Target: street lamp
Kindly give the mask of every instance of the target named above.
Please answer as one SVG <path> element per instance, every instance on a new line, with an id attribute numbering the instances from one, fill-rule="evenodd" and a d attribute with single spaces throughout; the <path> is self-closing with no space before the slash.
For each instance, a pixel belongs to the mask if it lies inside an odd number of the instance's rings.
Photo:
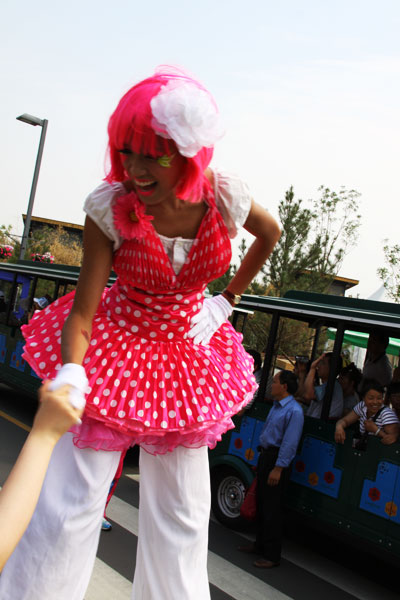
<path id="1" fill-rule="evenodd" d="M 44 119 L 40 119 L 34 116 L 25 113 L 17 117 L 17 120 L 27 123 L 33 126 L 39 125 L 42 129 L 40 139 L 31 189 L 27 212 L 20 249 L 19 260 L 23 259 L 26 251 L 27 244 L 31 221 L 31 217 L 39 174 L 45 139 L 47 130 L 48 120 Z"/>

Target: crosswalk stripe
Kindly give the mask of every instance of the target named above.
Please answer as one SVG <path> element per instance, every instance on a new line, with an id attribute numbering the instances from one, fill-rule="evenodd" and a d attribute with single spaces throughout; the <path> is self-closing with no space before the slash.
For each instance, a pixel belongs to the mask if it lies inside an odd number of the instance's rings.
<path id="1" fill-rule="evenodd" d="M 264 582 L 229 562 L 213 552 L 208 551 L 208 569 L 209 581 L 214 585 L 236 600 L 266 600 L 291 600 L 291 598 Z M 114 521 L 134 535 L 138 536 L 138 509 L 117 497 L 113 496 L 107 509 L 107 514 L 110 519 Z"/>
<path id="2" fill-rule="evenodd" d="M 208 554 L 208 574 L 210 583 L 222 590 L 236 600 L 266 600 L 291 600 L 291 598 L 273 587 L 232 564 L 218 555 L 209 551 Z"/>
<path id="3" fill-rule="evenodd" d="M 352 571 L 351 574 L 343 569 L 343 567 L 330 560 L 323 558 L 317 553 L 314 552 L 310 560 L 310 550 L 304 555 L 304 549 L 300 548 L 289 540 L 285 540 L 285 547 L 282 552 L 282 558 L 317 577 L 337 587 L 341 590 L 362 600 L 373 600 L 385 593 L 387 600 L 398 600 L 397 596 L 390 591 L 381 587 L 380 584 L 370 581 L 366 581 L 364 577 Z M 134 481 L 139 482 L 141 477 L 139 473 L 124 474 Z M 231 563 L 226 562 L 226 565 L 220 568 L 215 574 L 228 572 Z M 255 538 L 254 534 L 248 534 L 242 531 L 241 536 L 253 542 Z M 212 564 L 210 560 L 208 565 L 210 581 L 211 577 L 210 572 L 212 568 Z M 277 591 L 272 588 L 271 596 L 267 598 L 276 598 L 273 594 Z M 210 521 L 218 522 L 211 513 Z M 225 589 L 222 585 L 214 584 L 221 589 Z M 283 595 L 278 598 L 285 598 Z"/>
<path id="4" fill-rule="evenodd" d="M 91 578 L 90 583 L 85 595 L 85 600 L 110 600 L 110 598 L 126 599 L 130 598 L 132 586 L 132 582 L 131 582 L 101 560 L 96 558 L 94 569 Z"/>

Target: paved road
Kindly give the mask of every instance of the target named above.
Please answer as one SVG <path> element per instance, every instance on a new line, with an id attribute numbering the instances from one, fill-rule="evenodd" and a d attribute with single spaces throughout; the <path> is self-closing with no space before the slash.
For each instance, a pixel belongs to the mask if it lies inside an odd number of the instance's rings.
<path id="1" fill-rule="evenodd" d="M 222 526 L 211 517 L 208 568 L 212 600 L 307 600 L 311 597 L 326 600 L 394 600 L 398 600 L 397 586 L 389 588 L 390 568 L 355 550 L 333 542 L 328 538 L 305 531 L 298 527 L 285 538 L 283 559 L 280 567 L 269 571 L 257 570 L 252 564 L 253 557 L 237 552 L 237 547 L 245 538 L 254 539 L 253 532 L 234 532 Z M 85 600 L 121 600 L 130 598 L 131 581 L 133 576 L 137 534 L 139 479 L 136 454 L 132 451 L 125 460 L 124 472 L 108 510 L 108 516 L 114 527 L 110 532 L 102 532 L 95 568 Z M 35 408 L 32 403 L 0 385 L 0 483 L 3 482 L 25 439 Z"/>

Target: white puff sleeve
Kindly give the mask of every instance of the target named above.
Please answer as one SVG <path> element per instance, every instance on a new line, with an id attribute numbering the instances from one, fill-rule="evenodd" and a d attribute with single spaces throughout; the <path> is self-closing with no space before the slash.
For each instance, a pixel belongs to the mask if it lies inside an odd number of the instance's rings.
<path id="1" fill-rule="evenodd" d="M 118 182 L 111 183 L 104 182 L 92 192 L 89 195 L 86 199 L 83 207 L 85 212 L 96 224 L 101 230 L 113 243 L 113 250 L 116 251 L 121 245 L 123 240 L 117 231 L 114 225 L 112 207 L 112 202 L 115 195 L 123 193 L 125 189 L 122 183 Z"/>
<path id="2" fill-rule="evenodd" d="M 240 179 L 237 175 L 229 173 L 212 168 L 214 180 L 214 189 L 216 204 L 223 218 L 228 230 L 230 238 L 234 238 L 247 219 L 251 206 L 252 197 L 249 189 L 246 183 Z"/>

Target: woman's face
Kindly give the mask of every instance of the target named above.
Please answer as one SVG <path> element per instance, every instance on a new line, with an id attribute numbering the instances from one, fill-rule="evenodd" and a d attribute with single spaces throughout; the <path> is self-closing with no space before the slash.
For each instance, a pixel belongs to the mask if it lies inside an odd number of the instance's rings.
<path id="1" fill-rule="evenodd" d="M 377 390 L 371 389 L 365 395 L 363 399 L 367 408 L 367 410 L 370 414 L 374 414 L 382 407 L 383 403 L 383 394 Z"/>
<path id="2" fill-rule="evenodd" d="M 185 159 L 177 151 L 172 142 L 170 148 L 171 154 L 157 157 L 146 156 L 135 153 L 128 149 L 121 150 L 121 159 L 125 170 L 129 179 L 132 183 L 136 192 L 145 205 L 150 206 L 154 206 L 168 199 L 175 199 L 175 189 L 179 181 L 182 176 L 185 164 Z"/>

